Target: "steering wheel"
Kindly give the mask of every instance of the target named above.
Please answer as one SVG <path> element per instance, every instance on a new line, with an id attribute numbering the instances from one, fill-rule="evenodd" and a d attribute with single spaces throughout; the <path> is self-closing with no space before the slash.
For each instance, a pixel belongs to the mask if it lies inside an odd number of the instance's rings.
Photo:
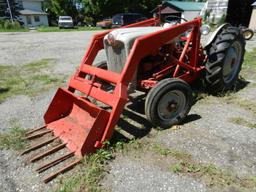
<path id="1" fill-rule="evenodd" d="M 188 20 L 184 18 L 178 16 L 170 15 L 171 16 L 167 16 L 164 18 L 164 22 L 167 23 L 174 24 L 175 25 L 181 23 L 181 19 L 182 20 L 186 22 L 188 22 Z"/>
<path id="2" fill-rule="evenodd" d="M 188 20 L 184 18 L 177 16 L 171 15 L 169 16 L 168 16 L 164 18 L 164 22 L 168 24 L 167 25 L 175 26 L 176 25 L 180 24 L 182 20 L 186 22 L 188 22 Z M 190 29 L 189 31 L 187 31 L 180 35 L 180 43 L 183 44 L 185 43 L 191 31 Z"/>

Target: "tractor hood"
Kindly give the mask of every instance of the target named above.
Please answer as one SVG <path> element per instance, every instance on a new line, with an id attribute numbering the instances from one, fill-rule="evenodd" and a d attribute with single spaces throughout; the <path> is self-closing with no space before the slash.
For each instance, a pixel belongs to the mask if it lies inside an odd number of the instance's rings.
<path id="1" fill-rule="evenodd" d="M 125 44 L 126 45 L 133 43 L 138 37 L 152 33 L 160 30 L 164 28 L 162 27 L 135 27 L 133 28 L 122 28 L 114 30 L 111 32 L 109 33 L 113 35 L 113 36 L 116 41 L 119 41 Z M 106 35 L 105 40 L 107 40 L 108 35 Z"/>
<path id="2" fill-rule="evenodd" d="M 133 28 L 122 28 L 111 31 L 109 34 L 104 37 L 104 45 L 106 52 L 108 63 L 108 69 L 114 72 L 121 73 L 122 70 L 125 64 L 127 58 L 135 40 L 140 37 L 160 30 L 164 28 L 162 27 L 135 27 Z M 111 35 L 112 39 L 112 41 L 117 42 L 112 45 L 109 42 L 109 35 Z"/>

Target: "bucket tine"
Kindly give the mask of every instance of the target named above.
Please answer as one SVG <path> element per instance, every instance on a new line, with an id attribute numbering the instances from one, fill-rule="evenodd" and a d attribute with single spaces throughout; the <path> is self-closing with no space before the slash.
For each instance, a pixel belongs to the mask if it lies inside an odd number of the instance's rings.
<path id="1" fill-rule="evenodd" d="M 51 133 L 53 131 L 51 130 L 47 130 L 42 132 L 26 137 L 25 138 L 26 140 L 30 140 L 44 135 L 48 133 Z"/>
<path id="2" fill-rule="evenodd" d="M 39 160 L 43 158 L 44 158 L 44 157 L 56 152 L 57 151 L 65 147 L 66 145 L 65 143 L 63 144 L 58 145 L 53 148 L 48 150 L 41 154 L 36 156 L 30 160 L 30 162 L 34 162 Z"/>
<path id="3" fill-rule="evenodd" d="M 29 135 L 33 133 L 43 129 L 47 127 L 45 126 L 41 126 L 43 127 L 36 128 L 27 132 L 26 131 L 26 135 Z"/>
<path id="4" fill-rule="evenodd" d="M 43 165 L 36 169 L 37 172 L 41 173 L 54 166 L 60 163 L 65 160 L 70 158 L 74 156 L 74 152 L 71 152 L 61 157 L 54 160 Z"/>
<path id="5" fill-rule="evenodd" d="M 79 159 L 77 160 L 76 160 L 68 165 L 64 167 L 56 172 L 50 175 L 45 178 L 44 177 L 44 182 L 47 183 L 49 182 L 58 176 L 58 175 L 70 170 L 71 169 L 76 165 L 79 163 L 80 163 L 80 159 Z"/>
<path id="6" fill-rule="evenodd" d="M 55 137 L 53 138 L 52 138 L 48 140 L 35 145 L 26 150 L 21 153 L 21 155 L 27 154 L 28 153 L 32 151 L 42 147 L 52 142 L 59 137 Z"/>

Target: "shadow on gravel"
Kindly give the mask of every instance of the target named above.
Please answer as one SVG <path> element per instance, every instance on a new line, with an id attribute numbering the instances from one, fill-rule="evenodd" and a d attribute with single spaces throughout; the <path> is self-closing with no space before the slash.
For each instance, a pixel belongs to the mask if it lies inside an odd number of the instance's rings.
<path id="1" fill-rule="evenodd" d="M 141 138 L 145 136 L 150 132 L 153 127 L 151 123 L 145 118 L 138 115 L 137 114 L 127 110 L 124 110 L 123 113 L 123 115 L 143 126 L 140 128 L 137 127 L 125 119 L 120 119 L 119 123 L 118 121 L 118 126 L 119 126 L 125 131 L 132 135 L 136 138 Z"/>
<path id="2" fill-rule="evenodd" d="M 251 83 L 243 78 L 239 78 L 234 88 L 234 91 L 237 92 L 243 89 L 249 85 Z"/>
<path id="3" fill-rule="evenodd" d="M 139 96 L 132 102 L 128 103 L 126 107 L 128 108 L 123 110 L 123 118 L 120 118 L 117 124 L 118 127 L 125 132 L 129 134 L 134 138 L 132 139 L 142 138 L 148 135 L 153 127 L 151 123 L 144 116 L 144 105 L 145 101 L 144 96 Z M 127 142 L 131 140 L 131 139 L 122 134 L 117 131 L 115 131 L 113 136 L 111 140 L 112 143 L 115 143 L 121 141 Z M 141 127 L 137 127 L 136 124 L 142 125 Z"/>
<path id="4" fill-rule="evenodd" d="M 154 126 L 146 119 L 144 111 L 144 105 L 145 101 L 144 97 L 138 97 L 138 99 L 132 102 L 127 105 L 127 109 L 124 109 L 123 113 L 123 118 L 120 118 L 117 124 L 118 127 L 122 130 L 130 135 L 135 139 L 142 138 L 148 135 Z M 117 131 L 115 131 L 113 136 L 111 142 L 114 143 L 121 141 L 127 142 L 132 140 L 121 133 Z M 195 121 L 201 118 L 201 116 L 197 114 L 191 114 L 187 116 L 187 118 L 180 124 L 182 125 L 190 122 Z M 136 126 L 136 124 L 143 125 L 140 127 Z"/>
<path id="5" fill-rule="evenodd" d="M 192 122 L 198 120 L 202 118 L 200 115 L 196 114 L 189 114 L 181 124 L 182 125 Z"/>
<path id="6" fill-rule="evenodd" d="M 146 95 L 141 95 L 139 96 L 127 105 L 127 108 L 133 111 L 137 111 L 136 112 L 141 114 L 144 115 L 145 115 L 145 113 L 144 108 Z"/>
<path id="7" fill-rule="evenodd" d="M 245 79 L 241 77 L 237 80 L 237 81 L 233 88 L 229 89 L 231 90 L 215 93 L 217 94 L 210 93 L 206 90 L 205 85 L 201 82 L 203 81 L 197 81 L 193 83 L 192 87 L 193 91 L 194 101 L 192 105 L 194 105 L 199 101 L 204 98 L 211 95 L 217 97 L 223 97 L 230 93 L 235 93 L 240 91 L 247 87 L 250 83 L 250 82 Z"/>

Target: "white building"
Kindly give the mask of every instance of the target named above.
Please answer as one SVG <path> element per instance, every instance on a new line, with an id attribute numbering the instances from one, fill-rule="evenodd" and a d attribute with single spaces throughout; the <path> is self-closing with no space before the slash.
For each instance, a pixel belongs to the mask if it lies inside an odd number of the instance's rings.
<path id="1" fill-rule="evenodd" d="M 224 17 L 226 17 L 228 8 L 228 1 L 230 0 L 208 0 L 206 3 L 204 9 L 203 7 L 201 14 L 203 18 L 207 11 L 209 15 L 207 19 L 207 22 L 211 23 L 215 23 L 216 24 Z"/>
<path id="2" fill-rule="evenodd" d="M 252 4 L 253 8 L 250 22 L 249 28 L 250 28 L 256 32 L 256 2 Z"/>
<path id="3" fill-rule="evenodd" d="M 45 13 L 42 9 L 42 2 L 45 0 L 19 0 L 18 2 L 23 8 L 24 9 L 20 11 L 20 17 L 24 23 L 25 26 L 30 27 L 43 26 L 47 26 L 49 25 L 48 20 L 47 13 Z"/>
<path id="4" fill-rule="evenodd" d="M 164 0 L 162 5 L 163 5 L 161 9 L 161 14 L 164 16 L 172 15 L 184 18 L 188 20 L 191 20 L 199 16 L 201 11 L 203 8 L 205 4 L 206 3 L 198 2 L 184 1 L 166 0 L 165 2 Z M 158 8 L 157 8 L 152 11 L 158 13 Z"/>

